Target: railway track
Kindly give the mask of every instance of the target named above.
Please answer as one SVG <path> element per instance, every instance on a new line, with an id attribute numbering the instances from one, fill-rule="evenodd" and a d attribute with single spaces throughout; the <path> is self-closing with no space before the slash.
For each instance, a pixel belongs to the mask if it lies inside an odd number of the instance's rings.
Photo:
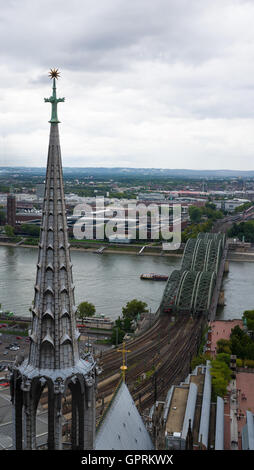
<path id="1" fill-rule="evenodd" d="M 190 341 L 187 337 L 177 350 L 176 344 L 171 351 L 172 356 L 171 360 L 167 359 L 158 367 L 156 380 L 157 384 L 156 397 L 158 399 L 164 399 L 171 385 L 180 383 L 188 374 L 190 371 L 190 365 L 191 359 L 196 352 L 198 341 L 198 334 L 195 339 Z M 144 395 L 144 400 L 141 400 L 141 407 L 142 411 L 149 407 L 151 407 L 155 400 L 154 384 L 150 383 L 146 390 L 142 389 L 138 392 Z M 136 393 L 134 393 L 134 399 L 137 399 Z"/>
<path id="2" fill-rule="evenodd" d="M 126 380 L 133 398 L 140 410 L 143 411 L 147 408 L 152 406 L 155 398 L 160 399 L 164 398 L 170 386 L 174 383 L 178 383 L 188 375 L 190 366 L 191 359 L 196 353 L 200 340 L 202 332 L 203 322 L 202 318 L 190 319 L 190 317 L 182 317 L 173 324 L 169 326 L 169 320 L 167 316 L 161 316 L 156 322 L 146 333 L 135 339 L 126 343 L 126 348 L 130 350 L 127 361 L 128 369 Z M 103 400 L 107 402 L 111 396 L 120 378 L 120 374 L 119 369 L 122 362 L 121 356 L 116 350 L 105 353 L 103 357 L 102 364 L 103 372 L 98 385 L 98 400 Z M 143 378 L 146 373 L 148 378 Z"/>
<path id="3" fill-rule="evenodd" d="M 170 328 L 166 328 L 165 321 L 162 322 L 158 322 L 153 330 L 143 336 L 143 335 L 135 340 L 130 341 L 126 344 L 126 348 L 131 351 L 128 354 L 127 360 L 129 368 L 129 371 L 135 367 L 135 373 L 137 376 L 137 368 L 139 363 L 141 372 L 144 371 L 145 366 L 147 369 L 148 362 L 150 363 L 155 354 L 160 352 L 161 347 L 163 347 L 169 336 L 175 339 L 179 333 L 179 329 L 176 324 Z M 101 364 L 103 369 L 103 373 L 101 379 L 102 380 L 115 372 L 119 371 L 122 361 L 121 355 L 115 350 L 104 356 Z"/>
<path id="4" fill-rule="evenodd" d="M 128 368 L 126 381 L 132 397 L 141 413 L 147 412 L 156 400 L 164 400 L 171 385 L 180 383 L 189 374 L 191 358 L 196 354 L 200 341 L 205 319 L 199 318 L 192 319 L 186 316 L 181 317 L 173 324 L 169 325 L 169 319 L 166 315 L 159 318 L 153 326 L 142 335 L 126 343 L 126 348 L 132 351 L 128 354 L 127 362 Z M 111 399 L 121 377 L 120 368 L 122 361 L 122 355 L 115 350 L 106 352 L 102 357 L 102 364 L 103 372 L 99 377 L 96 401 L 96 420 L 97 423 Z M 66 395 L 64 416 L 70 419 L 71 401 L 70 393 Z"/>

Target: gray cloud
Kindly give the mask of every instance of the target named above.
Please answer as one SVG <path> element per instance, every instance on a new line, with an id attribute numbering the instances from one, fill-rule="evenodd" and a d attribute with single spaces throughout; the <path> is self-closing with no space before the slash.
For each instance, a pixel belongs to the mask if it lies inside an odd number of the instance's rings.
<path id="1" fill-rule="evenodd" d="M 0 103 L 0 163 L 7 160 L 20 163 L 24 157 L 26 164 L 44 165 L 48 130 L 46 125 L 50 111 L 42 98 L 50 94 L 50 83 L 46 74 L 50 67 L 59 67 L 63 78 L 58 82 L 59 94 L 68 97 L 60 112 L 63 128 L 62 141 L 65 149 L 66 163 L 84 166 L 95 163 L 115 166 L 130 162 L 130 166 L 153 166 L 172 167 L 215 168 L 214 163 L 219 168 L 254 168 L 250 157 L 254 143 L 252 128 L 254 92 L 252 81 L 254 70 L 254 34 L 252 24 L 254 9 L 253 1 L 241 0 L 142 0 L 102 0 L 95 2 L 88 0 L 35 0 L 0 0 Z M 38 154 L 35 161 L 34 152 Z"/>

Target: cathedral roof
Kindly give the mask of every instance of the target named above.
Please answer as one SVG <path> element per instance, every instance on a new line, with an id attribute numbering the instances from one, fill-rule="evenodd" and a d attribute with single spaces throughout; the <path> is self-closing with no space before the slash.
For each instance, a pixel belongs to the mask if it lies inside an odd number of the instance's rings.
<path id="1" fill-rule="evenodd" d="M 95 446 L 95 450 L 150 450 L 154 449 L 153 443 L 149 434 L 138 411 L 126 384 L 122 382 L 116 392 L 97 430 Z"/>

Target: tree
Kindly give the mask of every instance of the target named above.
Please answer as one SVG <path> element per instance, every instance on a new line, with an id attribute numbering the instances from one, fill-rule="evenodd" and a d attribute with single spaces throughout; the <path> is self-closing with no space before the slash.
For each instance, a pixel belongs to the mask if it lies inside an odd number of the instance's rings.
<path id="1" fill-rule="evenodd" d="M 6 222 L 6 215 L 4 211 L 2 210 L 0 210 L 0 225 L 4 225 Z"/>
<path id="2" fill-rule="evenodd" d="M 216 358 L 217 360 L 225 362 L 229 367 L 230 365 L 230 354 L 228 353 L 218 353 L 220 354 L 216 354 Z"/>
<path id="3" fill-rule="evenodd" d="M 192 223 L 199 223 L 201 220 L 202 214 L 202 210 L 198 207 L 194 206 L 190 206 L 189 209 L 189 213 L 190 219 Z"/>
<path id="4" fill-rule="evenodd" d="M 132 301 L 127 302 L 126 307 L 123 307 L 122 310 L 123 315 L 124 319 L 128 318 L 130 320 L 135 320 L 138 314 L 145 313 L 147 313 L 148 312 L 147 305 L 145 302 L 140 301 L 136 299 L 130 300 Z"/>
<path id="5" fill-rule="evenodd" d="M 5 225 L 5 232 L 8 238 L 9 237 L 14 237 L 14 230 L 12 226 L 10 225 Z"/>
<path id="6" fill-rule="evenodd" d="M 196 366 L 200 365 L 201 364 L 206 364 L 207 360 L 209 360 L 211 359 L 209 354 L 205 353 L 206 354 L 199 354 L 199 355 L 194 357 L 191 361 L 191 369 L 194 370 Z"/>
<path id="7" fill-rule="evenodd" d="M 206 202 L 205 207 L 208 208 L 209 208 L 216 211 L 217 209 L 216 204 L 215 204 L 211 202 Z"/>
<path id="8" fill-rule="evenodd" d="M 230 237 L 237 238 L 240 240 L 242 240 L 244 236 L 245 241 L 248 242 L 254 243 L 254 220 L 250 220 L 246 222 L 242 222 L 238 224 L 234 223 L 232 227 L 228 231 L 228 236 Z"/>
<path id="9" fill-rule="evenodd" d="M 36 225 L 32 224 L 22 224 L 21 227 L 21 232 L 28 235 L 33 236 L 39 236 L 40 231 L 40 227 Z"/>
<path id="10" fill-rule="evenodd" d="M 117 326 L 115 326 L 112 331 L 111 342 L 112 344 L 117 345 L 121 343 L 122 343 L 123 339 L 125 335 L 125 331 L 123 330 Z"/>
<path id="11" fill-rule="evenodd" d="M 227 340 L 223 338 L 221 338 L 221 339 L 217 341 L 217 348 L 216 350 L 217 354 L 223 353 L 230 354 L 231 354 L 230 344 L 230 340 Z"/>
<path id="12" fill-rule="evenodd" d="M 83 321 L 85 317 L 92 317 L 95 313 L 96 310 L 94 305 L 93 304 L 86 301 L 79 303 L 79 305 L 77 311 L 77 317 L 81 319 Z"/>
<path id="13" fill-rule="evenodd" d="M 244 310 L 243 317 L 246 319 L 247 325 L 248 330 L 250 330 L 254 331 L 254 310 L 246 310 L 245 312 Z"/>
<path id="14" fill-rule="evenodd" d="M 231 371 L 229 366 L 222 360 L 214 359 L 211 363 L 212 389 L 213 387 L 213 399 L 218 395 L 222 397 L 226 394 L 227 390 L 227 386 L 230 381 L 231 377 Z"/>
<path id="15" fill-rule="evenodd" d="M 230 338 L 230 348 L 232 352 L 232 354 L 236 355 L 238 358 L 243 359 L 254 359 L 254 343 L 250 336 L 246 333 L 237 325 L 238 326 L 234 327 L 231 333 Z"/>

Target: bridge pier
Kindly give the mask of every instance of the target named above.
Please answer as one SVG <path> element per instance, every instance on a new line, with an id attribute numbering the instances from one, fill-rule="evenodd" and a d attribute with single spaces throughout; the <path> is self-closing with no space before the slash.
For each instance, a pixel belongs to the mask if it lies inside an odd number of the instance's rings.
<path id="1" fill-rule="evenodd" d="M 218 305 L 220 306 L 224 306 L 225 304 L 224 290 L 221 290 L 219 293 L 218 301 Z"/>
<path id="2" fill-rule="evenodd" d="M 224 273 L 228 273 L 229 271 L 229 262 L 230 261 L 226 260 L 224 266 Z"/>

